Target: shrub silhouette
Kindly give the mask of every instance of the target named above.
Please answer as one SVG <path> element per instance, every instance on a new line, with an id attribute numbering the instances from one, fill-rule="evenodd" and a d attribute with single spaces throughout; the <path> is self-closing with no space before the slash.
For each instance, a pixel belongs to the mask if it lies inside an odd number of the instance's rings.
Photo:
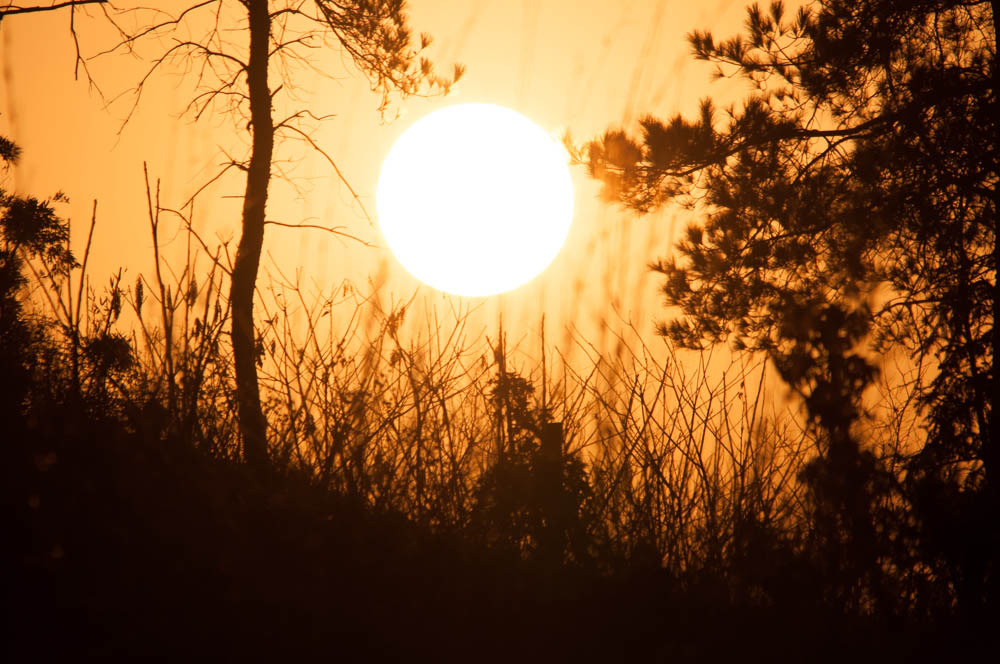
<path id="1" fill-rule="evenodd" d="M 191 210 L 166 211 L 147 176 L 155 269 L 129 285 L 118 272 L 100 292 L 86 286 L 87 248 L 80 262 L 67 250 L 70 226 L 55 213 L 62 196 L 44 200 L 0 192 L 0 414 L 5 424 L 2 448 L 5 568 L 14 571 L 7 602 L 18 615 L 7 647 L 14 661 L 129 656 L 303 659 L 334 655 L 349 661 L 496 661 L 935 660 L 986 647 L 995 587 L 992 497 L 963 490 L 953 462 L 969 431 L 947 431 L 947 416 L 969 411 L 963 396 L 942 386 L 933 421 L 938 444 L 907 465 L 899 447 L 861 446 L 862 392 L 879 377 L 853 347 L 868 331 L 870 311 L 800 298 L 781 302 L 780 333 L 783 348 L 764 363 L 739 353 L 721 370 L 711 353 L 626 343 L 586 361 L 512 369 L 519 350 L 469 339 L 462 316 L 445 323 L 428 318 L 430 338 L 407 332 L 408 306 L 384 307 L 352 286 L 312 298 L 302 287 L 275 279 L 257 294 L 261 310 L 252 338 L 268 435 L 267 474 L 243 464 L 229 335 L 231 265 L 223 248 L 207 247 L 195 233 Z M 769 367 L 800 392 L 809 426 L 779 409 L 766 381 Z M 178 217 L 187 240 L 186 262 L 168 271 L 158 243 L 164 224 Z M 706 125 L 678 123 L 660 137 L 681 151 L 707 149 Z M 624 160 L 631 146 L 623 135 L 608 134 L 604 147 Z M 695 228 L 686 243 L 694 257 L 712 254 Z M 671 289 L 686 293 L 675 266 L 661 266 Z M 0 157 L 10 163 L 20 152 L 13 142 L 0 138 Z M 792 261 L 807 247 L 779 245 L 777 260 Z M 724 297 L 696 302 L 725 319 Z M 765 109 L 750 105 L 746 131 Z M 673 327 L 674 340 L 690 340 L 687 328 Z M 952 470 L 933 471 L 938 452 Z M 696 322 L 714 334 L 711 317 Z"/>

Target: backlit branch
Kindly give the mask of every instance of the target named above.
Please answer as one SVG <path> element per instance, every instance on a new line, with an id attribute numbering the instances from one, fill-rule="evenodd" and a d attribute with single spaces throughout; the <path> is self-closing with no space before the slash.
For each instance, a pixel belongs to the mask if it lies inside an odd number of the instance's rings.
<path id="1" fill-rule="evenodd" d="M 70 0 L 50 5 L 26 6 L 9 5 L 0 9 L 0 22 L 5 17 L 9 15 L 25 14 L 51 11 L 71 7 L 94 4 L 105 4 L 108 0 Z"/>
<path id="2" fill-rule="evenodd" d="M 299 229 L 312 229 L 324 231 L 333 234 L 348 238 L 366 247 L 377 248 L 377 246 L 356 236 L 345 231 L 346 226 L 336 226 L 330 227 L 314 224 L 292 224 L 270 220 L 266 220 L 264 225 L 272 225 L 286 228 Z"/>

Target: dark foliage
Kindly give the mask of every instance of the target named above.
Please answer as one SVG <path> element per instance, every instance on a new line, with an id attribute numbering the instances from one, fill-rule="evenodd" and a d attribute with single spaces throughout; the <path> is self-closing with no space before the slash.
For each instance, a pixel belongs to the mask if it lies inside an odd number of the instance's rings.
<path id="1" fill-rule="evenodd" d="M 733 74 L 749 81 L 756 91 L 723 119 L 708 100 L 696 120 L 644 118 L 640 140 L 612 130 L 581 154 L 609 198 L 641 212 L 678 200 L 702 213 L 672 257 L 652 267 L 664 276 L 665 302 L 682 313 L 660 330 L 677 344 L 694 347 L 730 339 L 735 348 L 767 352 L 784 380 L 803 396 L 808 415 L 824 440 L 820 456 L 801 474 L 812 495 L 819 557 L 846 576 L 837 601 L 869 603 L 872 610 L 885 610 L 920 591 L 918 577 L 954 591 L 962 611 L 983 616 L 996 610 L 1000 501 L 993 400 L 998 392 L 996 362 L 998 292 L 997 177 L 996 20 L 991 2 L 919 2 L 823 0 L 788 17 L 781 2 L 748 9 L 745 34 L 718 43 L 708 31 L 689 36 L 696 58 L 717 63 L 719 76 Z M 865 391 L 877 375 L 878 354 L 904 353 L 920 374 L 904 388 L 920 407 L 925 434 L 920 440 L 869 441 L 891 451 L 880 460 L 861 450 L 857 432 Z M 907 587 L 884 585 L 887 570 L 920 569 Z M 977 545 L 974 556 L 961 543 L 948 552 L 938 547 L 943 539 Z M 890 477 L 889 467 L 902 463 L 907 472 Z"/>
<path id="2" fill-rule="evenodd" d="M 7 662 L 152 657 L 165 660 L 235 659 L 464 662 L 755 661 L 843 661 L 938 661 L 983 647 L 981 626 L 941 614 L 874 615 L 831 600 L 824 594 L 843 570 L 817 565 L 802 535 L 747 512 L 732 525 L 732 548 L 687 567 L 663 566 L 663 552 L 608 546 L 609 539 L 629 540 L 629 533 L 609 534 L 607 504 L 598 506 L 599 475 L 563 446 L 563 433 L 535 398 L 532 383 L 502 365 L 489 384 L 489 418 L 500 452 L 479 477 L 466 520 L 430 528 L 421 513 L 376 506 L 362 493 L 331 489 L 331 477 L 285 459 L 263 475 L 238 460 L 238 435 L 205 400 L 189 403 L 184 385 L 175 393 L 150 387 L 159 381 L 130 341 L 112 330 L 123 300 L 119 276 L 96 303 L 94 331 L 85 333 L 26 310 L 23 275 L 5 282 L 0 362 L 18 369 L 3 374 L 5 425 L 0 461 L 5 609 L 12 617 L 2 651 Z M 816 487 L 853 481 L 830 456 L 829 467 L 809 466 Z M 226 319 L 219 312 L 195 325 L 197 340 L 210 340 Z M 650 496 L 625 492 L 641 519 L 652 520 Z M 195 369 L 228 362 L 180 353 L 175 360 Z M 41 270 L 52 254 L 43 243 L 29 259 Z M 720 521 L 701 534 L 708 542 L 722 539 L 725 526 Z M 835 523 L 825 547 L 858 524 Z M 45 215 L 38 226 L 54 223 L 59 237 L 68 230 L 64 221 Z M 210 390 L 214 374 L 206 371 L 195 389 Z M 720 479 L 706 480 L 709 493 L 725 491 Z M 846 548 L 845 565 L 867 560 Z M 229 446 L 208 444 L 212 436 L 228 436 Z M 827 537 L 821 514 L 814 532 Z M 833 487 L 829 495 L 856 495 Z M 694 514 L 694 498 L 681 513 Z M 429 459 L 417 474 L 434 468 Z"/>
<path id="3" fill-rule="evenodd" d="M 353 359 L 344 345 L 276 336 L 283 308 L 256 330 L 255 361 L 268 380 L 262 406 L 270 432 L 266 472 L 242 462 L 226 328 L 229 314 L 218 253 L 206 278 L 188 264 L 173 287 L 140 278 L 130 291 L 114 276 L 102 296 L 87 292 L 68 246 L 69 228 L 49 201 L 0 193 L 0 494 L 4 607 L 14 617 L 3 646 L 6 661 L 47 661 L 124 658 L 471 662 L 968 661 L 995 646 L 997 506 L 990 462 L 996 289 L 996 146 L 981 136 L 996 134 L 993 16 L 983 3 L 828 3 L 785 24 L 780 6 L 749 11 L 748 37 L 717 44 L 708 33 L 691 36 L 697 55 L 733 65 L 761 87 L 720 132 L 708 102 L 697 122 L 645 120 L 642 143 L 614 131 L 589 148 L 590 165 L 615 197 L 642 211 L 678 198 L 707 203 L 707 215 L 680 247 L 685 262 L 662 263 L 666 295 L 686 316 L 662 330 L 680 344 L 697 345 L 732 335 L 740 345 L 767 353 L 783 380 L 801 394 L 818 454 L 807 460 L 753 404 L 742 378 L 701 400 L 676 375 L 658 367 L 651 395 L 637 374 L 588 392 L 597 406 L 565 395 L 561 424 L 535 381 L 507 367 L 502 340 L 484 388 L 454 406 L 454 373 L 468 369 L 398 341 L 403 310 L 389 312 L 383 333 Z M 871 345 L 938 359 L 940 369 L 912 388 L 928 423 L 916 450 L 873 445 L 864 432 L 865 392 L 878 376 Z M 570 444 L 594 418 L 599 449 L 588 457 Z M 392 22 L 378 25 L 386 45 L 369 44 L 375 55 L 407 36 Z M 124 302 L 140 321 L 131 337 L 117 330 Z M 324 13 L 332 29 L 369 32 L 371 27 Z M 728 409 L 738 401 L 746 419 L 731 428 Z M 155 253 L 160 207 L 150 198 Z M 7 163 L 20 152 L 11 141 L 0 140 Z M 406 87 L 385 79 L 373 63 L 373 84 Z M 311 334 L 325 310 L 306 311 Z M 674 399 L 659 421 L 651 408 Z M 350 4 L 397 9 L 398 2 Z"/>

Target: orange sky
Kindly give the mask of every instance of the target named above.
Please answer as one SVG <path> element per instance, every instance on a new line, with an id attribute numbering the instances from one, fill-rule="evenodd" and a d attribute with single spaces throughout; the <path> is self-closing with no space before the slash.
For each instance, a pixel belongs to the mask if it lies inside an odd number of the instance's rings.
<path id="1" fill-rule="evenodd" d="M 414 120 L 443 104 L 487 101 L 517 109 L 551 132 L 569 131 L 580 140 L 598 134 L 610 125 L 628 124 L 647 111 L 662 116 L 695 110 L 699 99 L 709 94 L 725 103 L 746 94 L 743 84 L 711 81 L 711 66 L 693 61 L 683 35 L 693 29 L 708 28 L 726 38 L 739 30 L 744 16 L 744 0 L 699 3 L 657 1 L 541 0 L 474 2 L 466 0 L 412 0 L 411 27 L 436 37 L 429 55 L 444 69 L 457 60 L 468 70 L 451 99 L 409 100 L 398 106 L 403 116 L 391 123 L 380 122 L 376 100 L 361 77 L 332 50 L 314 52 L 317 71 L 296 71 L 297 107 L 336 117 L 316 127 L 315 139 L 335 159 L 374 217 L 374 194 L 380 162 L 397 136 Z M 73 219 L 75 246 L 82 244 L 93 198 L 100 202 L 90 276 L 99 285 L 119 266 L 125 267 L 128 283 L 150 266 L 150 244 L 141 164 L 148 162 L 151 177 L 162 179 L 161 204 L 177 207 L 214 174 L 226 150 L 240 157 L 248 136 L 230 117 L 214 115 L 197 122 L 181 114 L 191 93 L 177 67 L 156 75 L 128 126 L 117 133 L 131 101 L 127 96 L 108 106 L 84 80 L 73 80 L 74 52 L 65 11 L 6 18 L 0 31 L 0 132 L 16 140 L 26 152 L 13 177 L 18 191 L 44 196 L 62 189 L 73 201 L 61 211 Z M 595 201 L 597 186 L 576 168 L 576 214 L 566 247 L 549 269 L 532 282 L 505 296 L 464 302 L 418 285 L 381 249 L 366 248 L 321 232 L 268 228 L 265 247 L 276 267 L 328 291 L 346 278 L 361 286 L 380 271 L 386 278 L 381 297 L 400 301 L 414 294 L 427 306 L 475 305 L 487 328 L 501 307 L 512 340 L 534 332 L 543 311 L 552 342 L 571 323 L 592 337 L 600 348 L 609 342 L 598 333 L 602 319 L 618 327 L 613 307 L 651 337 L 653 319 L 662 314 L 656 280 L 644 266 L 667 252 L 671 233 L 684 223 L 680 213 L 670 210 L 642 219 Z M 370 242 L 380 243 L 377 229 L 369 224 L 323 158 L 290 144 L 278 155 L 294 186 L 274 184 L 267 216 L 287 222 L 339 225 Z M 238 238 L 237 195 L 242 192 L 243 178 L 234 174 L 197 198 L 195 226 L 206 238 Z M 114 54 L 90 65 L 106 100 L 134 86 L 147 63 L 140 58 Z M 115 38 L 100 22 L 76 20 L 85 53 L 96 53 Z M 165 42 L 147 44 L 145 58 L 162 48 Z M 169 251 L 180 252 L 182 242 L 174 242 Z"/>

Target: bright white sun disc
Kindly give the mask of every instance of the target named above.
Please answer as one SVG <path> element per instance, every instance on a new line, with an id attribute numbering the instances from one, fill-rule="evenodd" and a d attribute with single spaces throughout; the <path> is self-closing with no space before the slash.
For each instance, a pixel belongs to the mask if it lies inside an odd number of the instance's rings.
<path id="1" fill-rule="evenodd" d="M 490 104 L 461 104 L 440 109 L 416 121 L 395 143 L 383 163 L 375 196 L 380 228 L 396 259 L 417 279 L 439 290 L 465 296 L 484 296 L 517 288 L 539 274 L 555 257 L 566 239 L 572 218 L 573 192 L 565 148 L 536 124 L 513 110 Z"/>

